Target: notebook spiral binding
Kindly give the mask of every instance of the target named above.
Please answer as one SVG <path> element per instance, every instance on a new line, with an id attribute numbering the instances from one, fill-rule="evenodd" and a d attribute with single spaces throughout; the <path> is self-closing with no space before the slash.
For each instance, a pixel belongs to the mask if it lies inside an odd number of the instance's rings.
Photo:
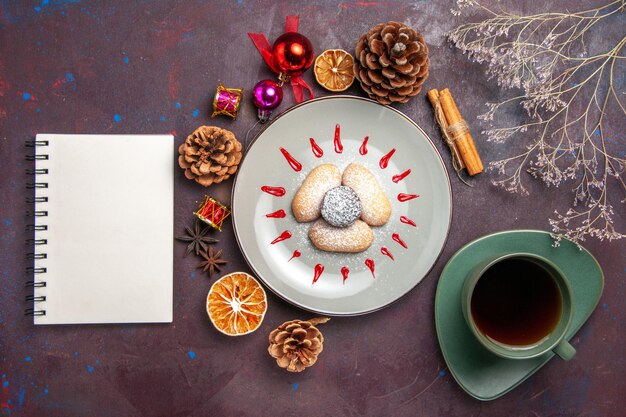
<path id="1" fill-rule="evenodd" d="M 47 268 L 40 265 L 38 261 L 47 259 L 47 253 L 37 250 L 42 246 L 48 243 L 47 239 L 43 238 L 30 238 L 25 240 L 27 245 L 35 250 L 26 253 L 26 259 L 36 264 L 27 267 L 25 271 L 28 276 L 34 277 L 33 280 L 25 281 L 25 287 L 34 290 L 38 288 L 45 288 L 48 283 L 44 280 L 38 280 L 36 276 L 47 273 Z M 28 217 L 32 217 L 36 220 L 34 223 L 26 225 L 26 230 L 34 232 L 39 231 L 47 231 L 49 227 L 36 219 L 48 216 L 48 210 L 41 210 L 41 203 L 48 203 L 48 196 L 35 195 L 34 197 L 26 197 L 26 203 L 35 205 L 35 210 L 27 212 Z M 26 308 L 23 315 L 30 316 L 46 316 L 46 310 L 39 304 L 46 301 L 46 296 L 38 294 L 30 294 L 25 296 L 25 302 L 29 303 L 33 303 L 33 307 Z M 26 175 L 35 177 L 35 182 L 26 182 L 26 189 L 31 190 L 35 190 L 36 195 L 41 190 L 48 188 L 48 182 L 40 182 L 38 177 L 49 173 L 48 168 L 38 168 L 32 169 L 26 169 Z M 49 146 L 48 140 L 31 140 L 25 142 L 25 148 L 35 148 Z M 49 160 L 49 155 L 36 152 L 25 156 L 27 161 L 40 161 Z"/>

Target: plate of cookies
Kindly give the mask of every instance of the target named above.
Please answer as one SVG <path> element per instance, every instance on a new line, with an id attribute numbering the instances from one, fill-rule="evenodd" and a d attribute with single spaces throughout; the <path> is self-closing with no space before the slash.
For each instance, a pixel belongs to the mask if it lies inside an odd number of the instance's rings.
<path id="1" fill-rule="evenodd" d="M 442 158 L 423 130 L 409 118 L 397 110 L 360 97 L 332 96 L 307 101 L 288 110 L 274 120 L 253 140 L 241 165 L 233 187 L 232 211 L 235 235 L 246 261 L 266 286 L 282 298 L 304 309 L 322 314 L 344 316 L 364 314 L 381 309 L 405 295 L 427 275 L 442 251 L 448 234 L 452 211 L 451 186 Z"/>

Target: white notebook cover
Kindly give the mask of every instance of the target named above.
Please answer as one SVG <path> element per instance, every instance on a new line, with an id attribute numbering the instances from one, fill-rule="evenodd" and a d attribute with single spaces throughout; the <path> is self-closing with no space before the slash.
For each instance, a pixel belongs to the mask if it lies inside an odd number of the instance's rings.
<path id="1" fill-rule="evenodd" d="M 38 134 L 36 141 L 47 141 L 49 145 L 36 147 L 36 155 L 49 155 L 48 160 L 36 160 L 36 169 L 48 169 L 48 174 L 36 174 L 36 183 L 48 183 L 48 188 L 36 188 L 36 197 L 47 196 L 48 202 L 36 202 L 35 211 L 47 211 L 47 217 L 36 217 L 36 224 L 47 225 L 49 230 L 35 232 L 35 239 L 47 239 L 47 245 L 35 246 L 35 252 L 45 252 L 48 258 L 35 260 L 35 268 L 46 268 L 46 273 L 33 275 L 36 282 L 45 281 L 47 286 L 34 289 L 35 296 L 46 296 L 45 301 L 35 302 L 34 310 L 45 310 L 45 315 L 34 317 L 34 324 L 120 323 L 171 322 L 173 318 L 173 202 L 174 138 L 170 135 L 78 135 Z"/>

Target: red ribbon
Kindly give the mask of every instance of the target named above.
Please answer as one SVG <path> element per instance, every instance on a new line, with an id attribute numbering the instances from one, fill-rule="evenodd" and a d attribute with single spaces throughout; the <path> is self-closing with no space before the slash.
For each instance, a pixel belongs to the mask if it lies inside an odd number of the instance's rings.
<path id="1" fill-rule="evenodd" d="M 248 33 L 248 35 L 270 69 L 279 75 L 281 71 L 276 64 L 275 59 L 272 52 L 272 48 L 265 36 L 265 35 L 257 33 Z M 300 75 L 290 75 L 290 81 L 296 102 L 300 103 L 304 101 L 304 90 L 306 89 L 309 94 L 309 98 L 314 98 L 314 93 L 308 84 L 302 79 Z M 286 16 L 285 32 L 298 32 L 299 17 L 297 16 Z"/>

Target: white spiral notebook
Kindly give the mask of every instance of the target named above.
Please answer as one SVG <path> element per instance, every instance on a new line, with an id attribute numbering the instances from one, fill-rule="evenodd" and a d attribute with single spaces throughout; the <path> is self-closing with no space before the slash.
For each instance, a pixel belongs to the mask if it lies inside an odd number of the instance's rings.
<path id="1" fill-rule="evenodd" d="M 28 284 L 35 292 L 26 299 L 34 304 L 25 313 L 34 315 L 34 324 L 125 323 L 171 322 L 173 317 L 173 203 L 174 141 L 172 135 L 80 135 L 38 134 L 34 143 L 35 181 L 28 186 L 35 189 L 35 218 L 34 229 L 32 279 Z"/>

